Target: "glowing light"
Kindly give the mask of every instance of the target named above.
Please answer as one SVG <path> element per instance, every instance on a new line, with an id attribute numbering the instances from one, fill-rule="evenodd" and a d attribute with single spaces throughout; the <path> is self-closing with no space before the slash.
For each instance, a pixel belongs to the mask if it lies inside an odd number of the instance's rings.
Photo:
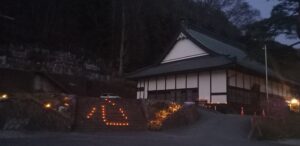
<path id="1" fill-rule="evenodd" d="M 293 104 L 299 104 L 299 101 L 298 100 L 294 98 L 295 99 L 292 99 L 290 103 Z"/>
<path id="2" fill-rule="evenodd" d="M 92 117 L 93 117 L 94 114 L 96 110 L 96 107 L 92 107 L 91 111 L 88 113 L 87 114 L 86 118 L 89 119 Z"/>
<path id="3" fill-rule="evenodd" d="M 3 94 L 2 97 L 2 98 L 6 99 L 8 97 L 7 94 Z"/>
<path id="4" fill-rule="evenodd" d="M 159 130 L 161 127 L 163 122 L 172 114 L 176 112 L 181 109 L 182 106 L 178 104 L 174 103 L 172 103 L 167 107 L 169 108 L 158 111 L 155 115 L 155 118 L 153 120 L 149 121 L 148 125 L 150 129 L 157 130 Z"/>
<path id="5" fill-rule="evenodd" d="M 105 105 L 101 105 L 101 113 L 102 117 L 101 115 L 102 121 L 106 124 L 104 125 L 111 126 L 127 126 L 130 124 L 127 121 L 128 117 L 127 116 L 123 110 L 122 108 L 116 108 L 119 110 L 116 110 L 120 112 L 122 117 L 123 117 L 124 121 L 118 122 L 113 122 L 107 119 L 106 114 L 106 107 Z M 106 99 L 105 100 L 107 103 L 108 104 L 113 106 L 114 107 L 118 105 L 110 100 Z"/>
<path id="6" fill-rule="evenodd" d="M 44 108 L 48 109 L 52 107 L 52 104 L 50 103 L 45 103 L 44 106 Z"/>
<path id="7" fill-rule="evenodd" d="M 0 98 L 0 100 L 4 100 L 8 99 L 8 95 L 7 94 L 3 94 Z"/>
<path id="8" fill-rule="evenodd" d="M 298 99 L 294 98 L 289 101 L 287 101 L 289 107 L 291 111 L 296 112 L 300 112 L 300 103 Z"/>

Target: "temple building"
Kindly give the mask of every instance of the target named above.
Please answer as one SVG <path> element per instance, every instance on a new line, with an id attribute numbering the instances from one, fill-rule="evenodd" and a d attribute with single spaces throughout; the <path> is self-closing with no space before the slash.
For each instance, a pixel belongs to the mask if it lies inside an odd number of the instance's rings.
<path id="1" fill-rule="evenodd" d="M 137 81 L 137 99 L 160 99 L 173 100 L 181 102 L 190 101 L 201 101 L 210 104 L 243 105 L 255 105 L 266 97 L 265 65 L 258 62 L 252 59 L 239 47 L 224 39 L 204 30 L 191 26 L 183 25 L 181 31 L 171 47 L 156 64 L 144 68 L 130 74 L 128 77 Z M 298 96 L 297 89 L 300 85 L 296 82 L 285 78 L 280 75 L 275 71 L 269 68 L 268 75 L 269 80 L 268 85 L 269 99 L 289 99 Z"/>

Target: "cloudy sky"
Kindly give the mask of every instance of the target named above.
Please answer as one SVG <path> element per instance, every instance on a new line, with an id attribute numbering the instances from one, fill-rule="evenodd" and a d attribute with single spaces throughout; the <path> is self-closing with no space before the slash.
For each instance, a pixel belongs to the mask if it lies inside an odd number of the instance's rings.
<path id="1" fill-rule="evenodd" d="M 261 11 L 261 16 L 262 18 L 266 18 L 270 17 L 271 11 L 273 7 L 274 6 L 278 3 L 277 0 L 247 0 L 251 6 L 252 5 L 255 8 Z M 276 37 L 276 40 L 284 44 L 285 44 L 289 45 L 294 43 L 298 41 L 297 39 L 285 39 L 287 38 L 283 35 Z M 297 45 L 296 48 L 300 48 L 300 45 Z"/>

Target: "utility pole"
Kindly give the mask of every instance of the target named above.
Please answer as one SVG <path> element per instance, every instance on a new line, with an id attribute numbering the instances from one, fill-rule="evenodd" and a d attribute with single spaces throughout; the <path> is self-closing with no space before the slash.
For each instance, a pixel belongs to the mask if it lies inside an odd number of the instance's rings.
<path id="1" fill-rule="evenodd" d="M 121 16 L 122 14 L 121 18 L 122 16 L 121 20 L 122 18 L 121 23 L 122 23 L 121 26 L 122 24 L 121 29 L 121 38 L 120 47 L 119 62 L 119 73 L 118 71 L 119 76 L 122 76 L 123 72 L 124 61 L 124 57 L 125 41 L 125 28 L 126 24 L 124 23 L 126 23 L 125 12 L 125 4 L 124 0 L 122 0 L 122 12 Z"/>
<path id="2" fill-rule="evenodd" d="M 267 110 L 269 110 L 269 97 L 268 82 L 268 60 L 267 51 L 267 47 L 265 44 L 264 48 L 265 54 L 265 75 L 266 89 L 266 94 L 267 106 Z"/>

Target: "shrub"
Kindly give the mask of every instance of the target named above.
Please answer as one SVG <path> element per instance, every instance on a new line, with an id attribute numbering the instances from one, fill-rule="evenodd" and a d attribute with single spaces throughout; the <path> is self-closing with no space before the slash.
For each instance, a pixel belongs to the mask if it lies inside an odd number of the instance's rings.
<path id="1" fill-rule="evenodd" d="M 260 139 L 272 139 L 291 138 L 300 138 L 300 114 L 296 113 L 290 113 L 283 118 L 278 116 L 274 116 L 263 118 L 258 121 L 258 125 L 261 129 L 261 131 L 262 135 L 259 135 L 257 130 L 255 135 Z"/>
<path id="2" fill-rule="evenodd" d="M 5 108 L 2 109 L 1 114 L 2 118 L 1 119 L 9 120 L 10 119 L 29 119 L 29 120 L 28 124 L 24 127 L 22 127 L 26 130 L 51 130 L 49 131 L 58 130 L 69 130 L 71 123 L 71 118 L 66 117 L 55 111 L 51 109 L 44 109 L 42 105 L 36 101 L 31 99 L 11 99 L 8 103 L 7 101 Z"/>
<path id="3" fill-rule="evenodd" d="M 160 130 L 162 126 L 164 121 L 170 117 L 168 116 L 170 116 L 180 110 L 182 106 L 178 104 L 174 103 L 170 103 L 166 106 L 168 107 L 161 106 L 164 107 L 164 108 L 155 113 L 155 116 L 154 117 L 148 124 L 149 129 L 154 130 Z"/>
<path id="4" fill-rule="evenodd" d="M 185 106 L 177 112 L 172 115 L 167 119 L 163 122 L 162 127 L 162 129 L 168 129 L 180 127 L 189 125 L 197 121 L 199 118 L 200 117 L 196 107 L 197 106 L 191 105 L 187 106 Z"/>

